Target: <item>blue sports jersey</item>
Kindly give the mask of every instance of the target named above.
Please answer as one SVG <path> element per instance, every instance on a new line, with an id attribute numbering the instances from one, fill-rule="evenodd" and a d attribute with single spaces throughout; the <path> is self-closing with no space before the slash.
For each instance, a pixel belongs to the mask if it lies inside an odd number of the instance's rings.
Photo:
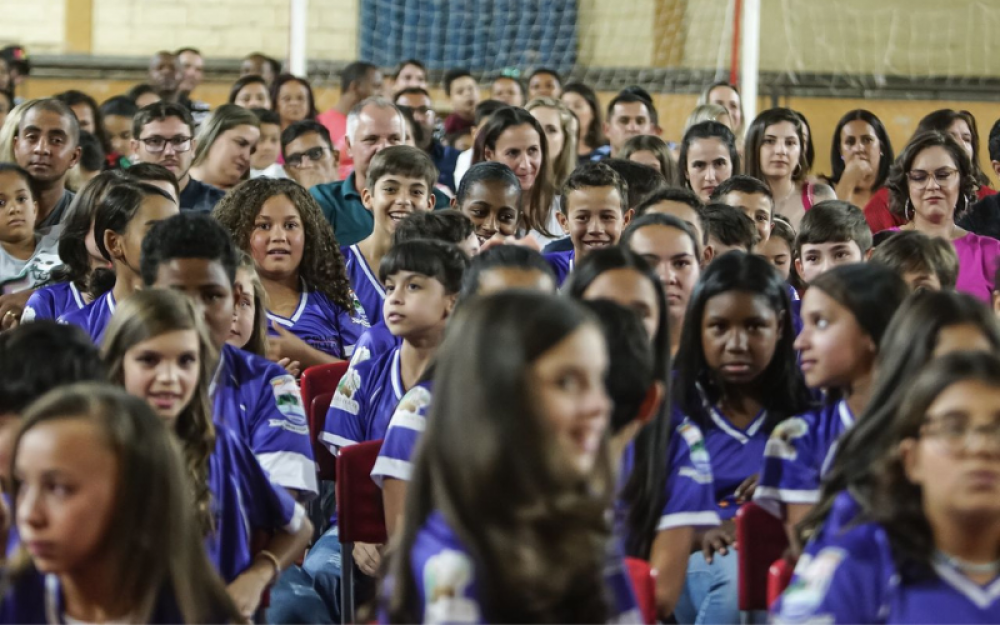
<path id="1" fill-rule="evenodd" d="M 764 461 L 754 498 L 756 502 L 777 516 L 781 514 L 782 504 L 814 504 L 819 501 L 821 480 L 835 452 L 837 441 L 854 423 L 854 418 L 846 402 L 842 400 L 805 414 L 785 420 L 775 428 L 767 442 L 764 453 Z"/>
<path id="2" fill-rule="evenodd" d="M 688 419 L 684 419 L 674 430 L 669 447 L 669 473 L 666 484 L 667 498 L 657 526 L 657 531 L 689 526 L 701 528 L 717 526 L 720 522 L 715 503 L 711 465 L 703 436 L 699 428 Z M 634 443 L 630 443 L 623 452 L 618 487 L 619 494 L 628 481 L 634 466 Z M 625 525 L 628 511 L 625 503 L 619 496 L 615 503 L 616 535 L 624 537 L 628 533 Z"/>
<path id="3" fill-rule="evenodd" d="M 793 299 L 791 302 L 791 311 L 792 322 L 796 337 L 802 330 L 804 325 L 801 316 L 801 311 L 802 301 L 799 299 Z"/>
<path id="4" fill-rule="evenodd" d="M 384 287 L 378 278 L 377 271 L 370 267 L 357 245 L 340 248 L 345 261 L 346 272 L 352 288 L 358 299 L 368 321 L 372 324 L 381 319 L 383 304 L 386 297 Z"/>
<path id="5" fill-rule="evenodd" d="M 768 436 L 763 429 L 767 414 L 763 409 L 745 429 L 741 429 L 732 424 L 716 407 L 705 405 L 711 424 L 702 430 L 711 466 L 711 472 L 713 477 L 714 499 L 720 519 L 724 521 L 734 517 L 738 508 L 735 491 L 747 478 L 759 472 Z M 675 410 L 675 419 L 679 411 Z"/>
<path id="6" fill-rule="evenodd" d="M 430 623 L 483 623 L 485 618 L 478 600 L 479 583 L 474 562 L 440 512 L 433 512 L 418 532 L 409 555 L 413 578 L 416 582 L 421 622 Z M 619 551 L 613 542 L 608 551 L 604 573 L 604 579 L 610 615 L 609 623 L 642 623 L 641 617 L 630 580 Z"/>
<path id="7" fill-rule="evenodd" d="M 790 586 L 773 607 L 776 623 L 1000 623 L 1000 577 L 983 587 L 975 583 L 940 556 L 932 561 L 932 570 L 925 576 L 903 575 L 894 559 L 888 536 L 884 528 L 872 522 L 852 529 L 813 556 L 800 558 Z"/>
<path id="8" fill-rule="evenodd" d="M 286 491 L 273 483 L 247 445 L 231 430 L 223 425 L 217 425 L 215 449 L 210 458 L 208 476 L 215 530 L 206 540 L 206 552 L 227 584 L 231 582 L 252 563 L 251 544 L 252 532 L 259 530 L 270 532 L 281 528 L 292 534 L 300 529 L 305 518 L 305 511 Z"/>
<path id="9" fill-rule="evenodd" d="M 382 318 L 380 319 L 363 332 L 356 345 L 354 354 L 351 359 L 353 363 L 359 359 L 364 360 L 380 356 L 393 349 L 402 346 L 402 338 L 392 334 Z"/>
<path id="10" fill-rule="evenodd" d="M 73 282 L 63 282 L 38 289 L 29 297 L 21 318 L 22 323 L 38 320 L 55 320 L 68 313 L 82 309 L 86 306 L 83 295 Z"/>
<path id="11" fill-rule="evenodd" d="M 116 303 L 112 290 L 82 308 L 65 313 L 57 319 L 60 323 L 76 325 L 84 329 L 96 345 L 100 345 L 107 327 L 116 309 Z"/>
<path id="12" fill-rule="evenodd" d="M 549 253 L 543 255 L 545 259 L 551 266 L 555 275 L 557 286 L 561 287 L 567 277 L 573 270 L 575 266 L 575 250 L 571 250 Z"/>
<path id="13" fill-rule="evenodd" d="M 221 351 L 220 363 L 210 389 L 216 422 L 225 424 L 247 444 L 275 484 L 314 495 L 318 493 L 316 470 L 306 415 L 295 379 L 281 367 L 261 357 L 226 344 Z"/>
<path id="14" fill-rule="evenodd" d="M 412 459 L 418 442 L 425 428 L 427 415 L 432 395 L 432 381 L 427 380 L 419 383 L 408 391 L 400 401 L 390 420 L 379 455 L 371 473 L 372 479 L 381 487 L 385 477 L 409 481 L 412 473 Z"/>
<path id="15" fill-rule="evenodd" d="M 311 290 L 303 283 L 298 307 L 290 319 L 267 311 L 269 321 L 277 323 L 315 349 L 340 359 L 348 359 L 353 354 L 357 341 L 361 334 L 369 325 L 359 303 L 354 299 L 355 311 L 345 311 L 335 304 L 323 293 Z M 270 324 L 267 332 L 271 336 L 278 336 Z"/>
<path id="16" fill-rule="evenodd" d="M 352 364 L 339 383 L 331 403 L 320 438 L 336 455 L 338 448 L 362 442 L 383 439 L 392 416 L 404 393 L 400 369 L 400 349 L 397 348 L 376 358 Z"/>

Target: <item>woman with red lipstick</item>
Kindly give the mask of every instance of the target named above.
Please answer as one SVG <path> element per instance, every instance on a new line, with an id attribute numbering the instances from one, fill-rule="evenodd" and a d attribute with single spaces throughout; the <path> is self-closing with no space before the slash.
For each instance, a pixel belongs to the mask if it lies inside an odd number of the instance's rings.
<path id="1" fill-rule="evenodd" d="M 260 138 L 260 124 L 256 115 L 249 110 L 234 104 L 227 104 L 220 107 L 204 122 L 198 133 L 195 152 L 190 171 L 191 176 L 201 182 L 225 190 L 231 189 L 248 176 L 251 165 L 251 159 Z"/>
<path id="2" fill-rule="evenodd" d="M 767 183 L 775 199 L 775 213 L 786 217 L 797 231 L 803 215 L 815 204 L 824 200 L 836 199 L 836 193 L 827 185 L 811 183 L 807 179 L 808 167 L 803 148 L 803 124 L 801 118 L 793 111 L 783 108 L 775 108 L 763 112 L 753 121 L 747 132 L 745 146 L 745 173 Z"/>
<path id="3" fill-rule="evenodd" d="M 695 552 L 689 559 L 686 584 L 674 613 L 679 623 L 739 623 L 734 518 L 739 505 L 752 499 L 768 436 L 782 420 L 808 410 L 809 394 L 796 361 L 794 346 L 795 334 L 787 285 L 774 268 L 762 257 L 736 251 L 717 257 L 705 270 L 688 307 L 676 363 L 675 412 L 691 419 L 702 431 L 710 460 L 717 512 L 723 524 L 696 537 Z"/>
<path id="4" fill-rule="evenodd" d="M 954 246 L 959 259 L 959 271 L 956 289 L 973 295 L 987 303 L 991 302 L 994 280 L 1000 258 L 1000 241 L 965 231 L 955 223 L 955 215 L 964 212 L 973 201 L 979 184 L 974 169 L 966 151 L 952 136 L 938 132 L 927 132 L 915 136 L 906 147 L 891 169 L 886 183 L 890 198 L 890 210 L 907 221 L 901 230 L 915 230 L 950 241 Z"/>

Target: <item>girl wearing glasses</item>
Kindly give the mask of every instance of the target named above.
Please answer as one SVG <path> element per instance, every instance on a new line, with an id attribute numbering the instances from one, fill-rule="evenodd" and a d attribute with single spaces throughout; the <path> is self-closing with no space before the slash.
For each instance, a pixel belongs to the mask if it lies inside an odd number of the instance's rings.
<path id="1" fill-rule="evenodd" d="M 889 190 L 891 211 L 906 220 L 901 230 L 915 230 L 930 236 L 952 241 L 959 259 L 959 272 L 956 288 L 989 303 L 994 286 L 994 278 L 1000 258 L 1000 241 L 971 233 L 956 225 L 955 216 L 964 212 L 975 198 L 979 184 L 968 154 L 952 136 L 937 131 L 915 135 L 891 169 L 886 185 Z"/>
<path id="2" fill-rule="evenodd" d="M 890 451 L 879 459 L 876 505 L 862 520 L 812 558 L 801 560 L 791 585 L 775 607 L 778 622 L 820 620 L 839 623 L 930 622 L 992 623 L 1000 621 L 1000 464 L 1000 361 L 992 354 L 962 352 L 933 360 L 915 380 L 890 431 Z"/>

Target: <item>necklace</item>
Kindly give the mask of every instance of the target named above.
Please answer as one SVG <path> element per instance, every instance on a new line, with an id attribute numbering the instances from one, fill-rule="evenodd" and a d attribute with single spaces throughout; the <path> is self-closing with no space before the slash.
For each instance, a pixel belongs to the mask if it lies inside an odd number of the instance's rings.
<path id="1" fill-rule="evenodd" d="M 986 563 L 975 563 L 947 554 L 940 550 L 935 551 L 936 556 L 951 566 L 964 572 L 974 574 L 996 574 L 1000 569 L 1000 560 L 996 560 Z"/>

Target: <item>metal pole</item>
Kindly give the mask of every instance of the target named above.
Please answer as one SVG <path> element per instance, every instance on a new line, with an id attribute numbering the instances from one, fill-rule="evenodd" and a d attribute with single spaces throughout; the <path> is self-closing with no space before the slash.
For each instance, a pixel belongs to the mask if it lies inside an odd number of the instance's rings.
<path id="1" fill-rule="evenodd" d="M 301 77 L 307 77 L 307 40 L 308 8 L 309 0 L 290 0 L 290 22 L 288 55 L 289 63 L 288 67 L 291 74 Z"/>
<path id="2" fill-rule="evenodd" d="M 743 0 L 743 10 L 741 30 L 741 47 L 742 51 L 741 66 L 741 90 L 744 120 L 747 126 L 756 117 L 759 79 L 760 25 L 760 18 L 761 4 L 760 0 Z"/>

